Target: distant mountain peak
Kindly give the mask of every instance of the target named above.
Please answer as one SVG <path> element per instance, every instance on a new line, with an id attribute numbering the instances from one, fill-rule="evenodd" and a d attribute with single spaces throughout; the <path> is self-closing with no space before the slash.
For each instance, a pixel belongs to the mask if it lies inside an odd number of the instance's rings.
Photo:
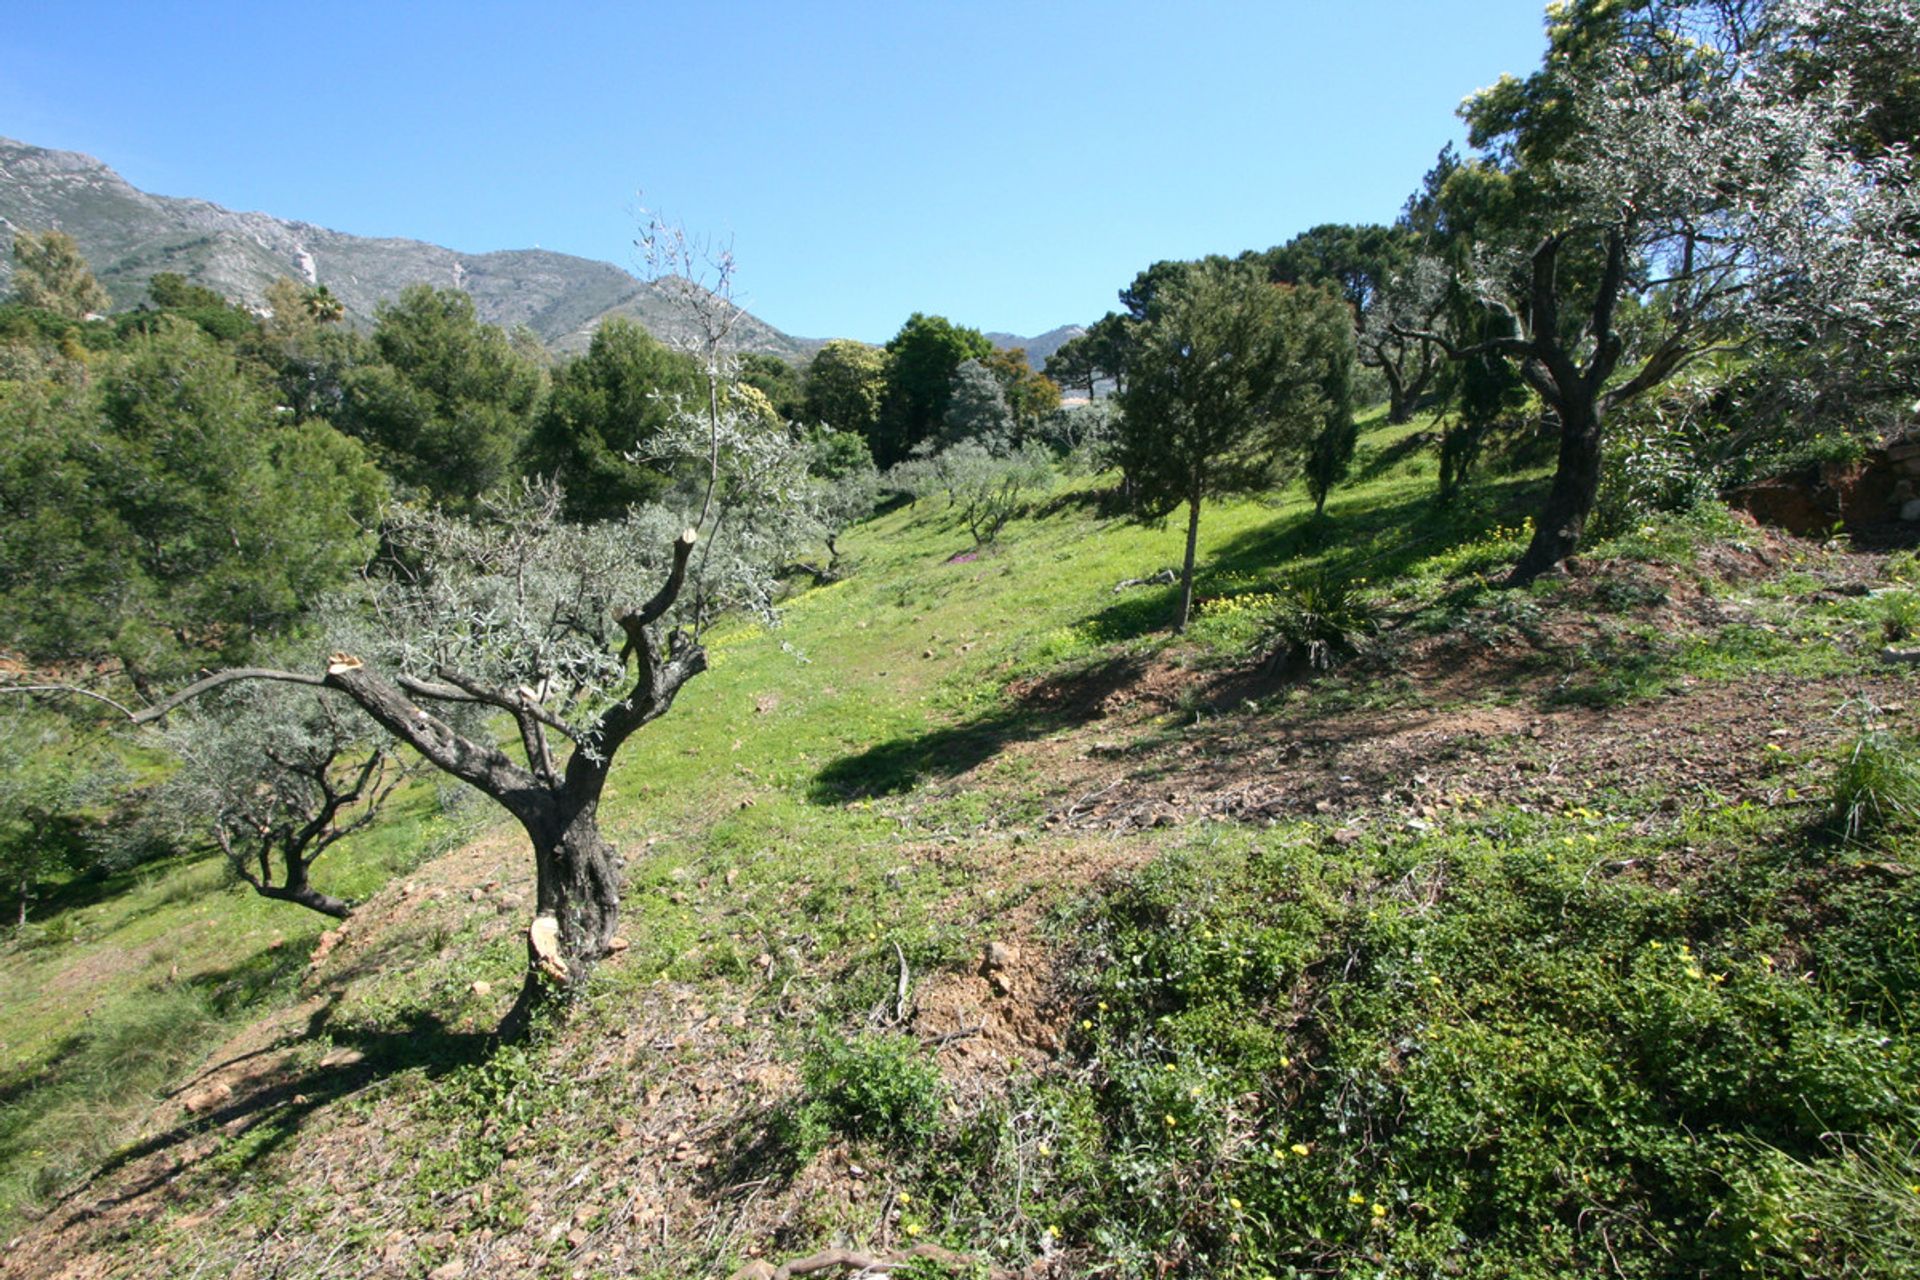
<path id="1" fill-rule="evenodd" d="M 144 300 L 152 275 L 172 271 L 238 302 L 259 306 L 271 281 L 284 276 L 330 289 L 354 322 L 371 323 L 377 307 L 414 282 L 461 289 L 472 296 L 480 319 L 504 327 L 525 326 L 556 351 L 583 351 L 601 322 L 614 315 L 629 316 L 666 342 L 682 337 L 683 320 L 659 288 L 609 263 L 538 248 L 469 254 L 412 239 L 363 237 L 257 212 L 235 212 L 208 201 L 143 193 L 92 155 L 48 149 L 0 136 L 0 228 L 10 243 L 12 230 L 59 228 L 72 236 L 119 308 Z M 789 336 L 747 312 L 733 332 L 740 349 L 796 359 L 812 353 L 821 343 Z M 0 249 L 0 291 L 10 284 L 11 256 Z"/>

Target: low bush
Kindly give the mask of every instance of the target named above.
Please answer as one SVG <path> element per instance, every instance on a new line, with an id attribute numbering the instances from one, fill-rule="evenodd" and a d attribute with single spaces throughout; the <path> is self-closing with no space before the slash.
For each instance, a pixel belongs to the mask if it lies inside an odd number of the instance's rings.
<path id="1" fill-rule="evenodd" d="M 945 1089 L 937 1067 L 914 1039 L 901 1035 L 868 1035 L 845 1039 L 831 1036 L 818 1042 L 808 1053 L 802 1071 L 808 1119 L 845 1136 L 906 1143 L 926 1142 L 936 1130 Z"/>
<path id="2" fill-rule="evenodd" d="M 1336 572 L 1323 572 L 1302 577 L 1280 588 L 1268 632 L 1271 661 L 1286 664 L 1304 663 L 1313 670 L 1327 670 L 1361 651 L 1379 628 L 1379 605 L 1365 592 L 1366 578 L 1350 578 Z"/>
<path id="3" fill-rule="evenodd" d="M 1911 747 L 1884 730 L 1868 726 L 1853 739 L 1834 776 L 1829 813 L 1830 824 L 1847 841 L 1867 840 L 1904 823 L 1920 810 L 1920 770 Z"/>

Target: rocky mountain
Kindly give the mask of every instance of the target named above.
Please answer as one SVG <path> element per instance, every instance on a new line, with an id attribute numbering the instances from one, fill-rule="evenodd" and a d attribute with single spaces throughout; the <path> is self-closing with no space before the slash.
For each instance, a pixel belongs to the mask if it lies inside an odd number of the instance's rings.
<path id="1" fill-rule="evenodd" d="M 1064 325 L 1032 338 L 1006 333 L 994 332 L 984 335 L 998 347 L 1025 350 L 1029 366 L 1037 371 L 1043 370 L 1046 358 L 1067 342 L 1084 334 L 1085 328 L 1078 325 Z"/>
<path id="2" fill-rule="evenodd" d="M 160 196 L 140 191 L 102 162 L 84 154 L 50 150 L 0 137 L 0 240 L 9 246 L 13 230 L 59 228 L 72 235 L 117 306 L 132 306 L 146 296 L 147 282 L 158 272 L 174 272 L 236 300 L 258 305 L 268 284 L 282 275 L 330 288 L 355 322 L 371 323 L 377 305 L 413 282 L 460 288 L 472 296 L 481 319 L 505 327 L 525 325 L 556 351 L 584 350 L 598 324 L 614 315 L 630 316 L 666 341 L 679 335 L 682 323 L 661 289 L 609 263 L 539 249 L 467 254 L 416 240 L 356 236 L 260 213 L 238 213 L 203 200 Z M 811 353 L 821 343 L 788 335 L 748 314 L 734 331 L 742 349 L 796 359 Z M 0 293 L 8 287 L 12 257 L 0 247 Z"/>

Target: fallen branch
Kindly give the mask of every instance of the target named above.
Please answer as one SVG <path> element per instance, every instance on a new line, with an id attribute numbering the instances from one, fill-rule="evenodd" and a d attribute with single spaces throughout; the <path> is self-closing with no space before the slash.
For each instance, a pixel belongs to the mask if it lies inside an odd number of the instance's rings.
<path id="1" fill-rule="evenodd" d="M 790 1280 L 794 1277 L 820 1274 L 838 1268 L 859 1275 L 886 1275 L 918 1259 L 931 1259 L 956 1269 L 974 1266 L 979 1260 L 972 1256 L 956 1253 L 937 1245 L 922 1244 L 900 1254 L 874 1255 L 841 1249 L 832 1249 L 777 1266 L 760 1260 L 750 1262 L 732 1274 L 729 1280 Z M 1016 1280 L 1017 1273 L 998 1268 L 988 1268 L 989 1280 Z"/>
<path id="2" fill-rule="evenodd" d="M 1145 586 L 1170 586 L 1178 580 L 1178 573 L 1173 568 L 1166 568 L 1146 577 L 1123 580 L 1115 585 L 1112 590 L 1112 594 L 1118 594 L 1129 588 Z"/>

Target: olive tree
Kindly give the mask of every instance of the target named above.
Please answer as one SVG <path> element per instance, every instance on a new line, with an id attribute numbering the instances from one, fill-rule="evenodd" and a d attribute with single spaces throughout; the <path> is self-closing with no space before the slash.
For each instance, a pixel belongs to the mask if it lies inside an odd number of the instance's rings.
<path id="1" fill-rule="evenodd" d="M 159 814 L 167 827 L 189 838 L 209 838 L 221 850 L 235 874 L 262 897 L 292 903 L 340 920 L 352 915 L 352 904 L 315 886 L 310 875 L 316 861 L 342 839 L 370 824 L 403 775 L 390 734 L 373 732 L 339 695 L 255 682 L 224 690 L 172 715 L 157 735 L 180 764 L 161 789 Z"/>
<path id="2" fill-rule="evenodd" d="M 1572 46 L 1579 25 L 1566 23 L 1548 67 L 1527 83 L 1503 82 L 1463 108 L 1478 140 L 1495 147 L 1491 159 L 1462 167 L 1447 179 L 1447 197 L 1520 210 L 1505 234 L 1483 244 L 1467 283 L 1505 322 L 1499 335 L 1473 343 L 1407 325 L 1400 332 L 1437 343 L 1456 360 L 1491 354 L 1509 359 L 1559 420 L 1557 468 L 1532 542 L 1512 573 L 1526 582 L 1574 553 L 1598 496 L 1604 427 L 1614 411 L 1654 390 L 1712 353 L 1839 335 L 1858 350 L 1911 352 L 1920 299 L 1920 266 L 1911 229 L 1920 222 L 1920 191 L 1904 147 L 1862 155 L 1853 146 L 1868 114 L 1843 66 L 1810 89 L 1797 74 L 1810 43 L 1899 7 L 1901 0 L 1782 0 L 1758 26 L 1739 20 L 1741 6 L 1675 3 L 1618 7 L 1635 19 L 1595 56 Z M 1900 43 L 1909 64 L 1920 55 L 1920 25 L 1909 21 L 1881 23 L 1876 43 Z"/>

